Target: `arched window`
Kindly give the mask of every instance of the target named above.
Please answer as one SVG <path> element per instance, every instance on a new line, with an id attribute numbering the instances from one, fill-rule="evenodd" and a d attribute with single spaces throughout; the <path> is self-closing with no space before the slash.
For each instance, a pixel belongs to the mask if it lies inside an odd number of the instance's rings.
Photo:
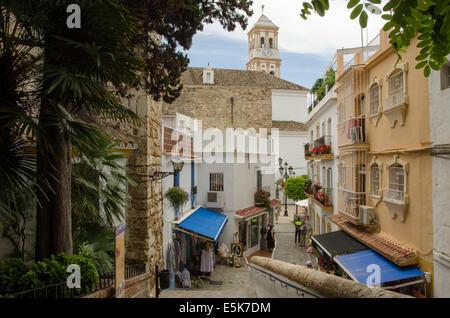
<path id="1" fill-rule="evenodd" d="M 390 166 L 389 171 L 389 199 L 394 201 L 403 202 L 405 193 L 405 172 L 404 167 L 398 164 L 393 164 L 395 165 Z"/>
<path id="2" fill-rule="evenodd" d="M 261 37 L 261 48 L 265 48 L 265 38 L 263 37 Z"/>
<path id="3" fill-rule="evenodd" d="M 320 220 L 319 215 L 316 215 L 316 231 L 317 229 L 316 235 L 321 234 L 320 231 Z"/>
<path id="4" fill-rule="evenodd" d="M 404 94 L 404 72 L 400 70 L 396 72 L 395 72 L 389 77 L 388 82 L 388 107 L 393 107 L 397 106 L 402 103 Z"/>
<path id="5" fill-rule="evenodd" d="M 375 115 L 379 113 L 380 101 L 380 87 L 378 84 L 374 84 L 370 89 L 370 113 L 371 115 Z"/>
<path id="6" fill-rule="evenodd" d="M 331 190 L 332 188 L 332 168 L 328 168 L 327 171 L 327 179 L 326 188 Z"/>
<path id="7" fill-rule="evenodd" d="M 373 196 L 375 196 L 379 197 L 380 195 L 380 169 L 378 165 L 379 164 L 375 164 L 371 166 L 371 192 Z"/>
<path id="8" fill-rule="evenodd" d="M 331 138 L 331 133 L 332 125 L 331 127 L 332 123 L 332 119 L 330 117 L 327 122 L 327 136 L 330 136 Z M 330 146 L 331 144 L 331 139 L 330 141 Z"/>
<path id="9" fill-rule="evenodd" d="M 275 72 L 274 71 L 270 71 L 270 75 L 275 75 Z"/>
<path id="10" fill-rule="evenodd" d="M 271 38 L 269 38 L 269 46 L 272 50 L 273 46 L 273 39 Z"/>

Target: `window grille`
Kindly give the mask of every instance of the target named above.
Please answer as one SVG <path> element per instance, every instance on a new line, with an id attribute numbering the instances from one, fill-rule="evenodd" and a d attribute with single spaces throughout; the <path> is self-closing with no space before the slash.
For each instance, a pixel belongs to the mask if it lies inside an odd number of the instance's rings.
<path id="1" fill-rule="evenodd" d="M 211 173 L 210 176 L 210 191 L 214 191 L 219 192 L 224 191 L 224 184 L 223 179 L 224 181 L 223 173 Z"/>

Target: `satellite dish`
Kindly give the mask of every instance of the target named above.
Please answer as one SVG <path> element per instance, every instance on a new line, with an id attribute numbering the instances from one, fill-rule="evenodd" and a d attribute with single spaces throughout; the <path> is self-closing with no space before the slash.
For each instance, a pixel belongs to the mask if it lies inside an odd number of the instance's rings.
<path id="1" fill-rule="evenodd" d="M 380 15 L 382 13 L 381 9 L 374 5 L 370 3 L 366 3 L 365 6 L 367 10 L 371 13 L 376 15 Z"/>

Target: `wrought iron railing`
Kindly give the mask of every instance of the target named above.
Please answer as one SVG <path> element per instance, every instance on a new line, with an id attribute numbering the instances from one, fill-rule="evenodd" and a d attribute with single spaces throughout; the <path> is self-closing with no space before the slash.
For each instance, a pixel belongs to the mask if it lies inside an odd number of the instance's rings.
<path id="1" fill-rule="evenodd" d="M 103 289 L 110 287 L 115 286 L 115 273 L 108 273 L 102 275 L 97 282 L 86 283 L 81 280 L 80 287 L 82 288 L 71 288 L 67 287 L 67 283 L 63 282 L 28 290 L 22 291 L 8 296 L 15 298 L 28 298 L 32 299 L 51 298 L 79 298 Z M 127 280 L 146 273 L 146 264 L 142 263 L 138 264 L 125 265 L 125 279 Z"/>
<path id="2" fill-rule="evenodd" d="M 384 199 L 389 200 L 387 201 L 395 202 L 400 204 L 404 204 L 405 200 L 404 201 L 405 198 L 404 191 L 395 190 L 389 189 L 383 189 L 383 195 Z"/>

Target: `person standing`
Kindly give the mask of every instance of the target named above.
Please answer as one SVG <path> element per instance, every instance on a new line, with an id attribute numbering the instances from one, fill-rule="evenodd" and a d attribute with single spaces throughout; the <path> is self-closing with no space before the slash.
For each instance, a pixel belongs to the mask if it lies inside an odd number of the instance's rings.
<path id="1" fill-rule="evenodd" d="M 300 242 L 301 234 L 300 230 L 302 223 L 303 222 L 297 221 L 295 223 L 295 237 L 294 241 L 297 246 L 297 243 Z"/>
<path id="2" fill-rule="evenodd" d="M 270 223 L 268 226 L 268 227 L 266 239 L 267 241 L 267 245 L 268 249 L 272 252 L 275 245 L 274 242 L 274 230 Z"/>

